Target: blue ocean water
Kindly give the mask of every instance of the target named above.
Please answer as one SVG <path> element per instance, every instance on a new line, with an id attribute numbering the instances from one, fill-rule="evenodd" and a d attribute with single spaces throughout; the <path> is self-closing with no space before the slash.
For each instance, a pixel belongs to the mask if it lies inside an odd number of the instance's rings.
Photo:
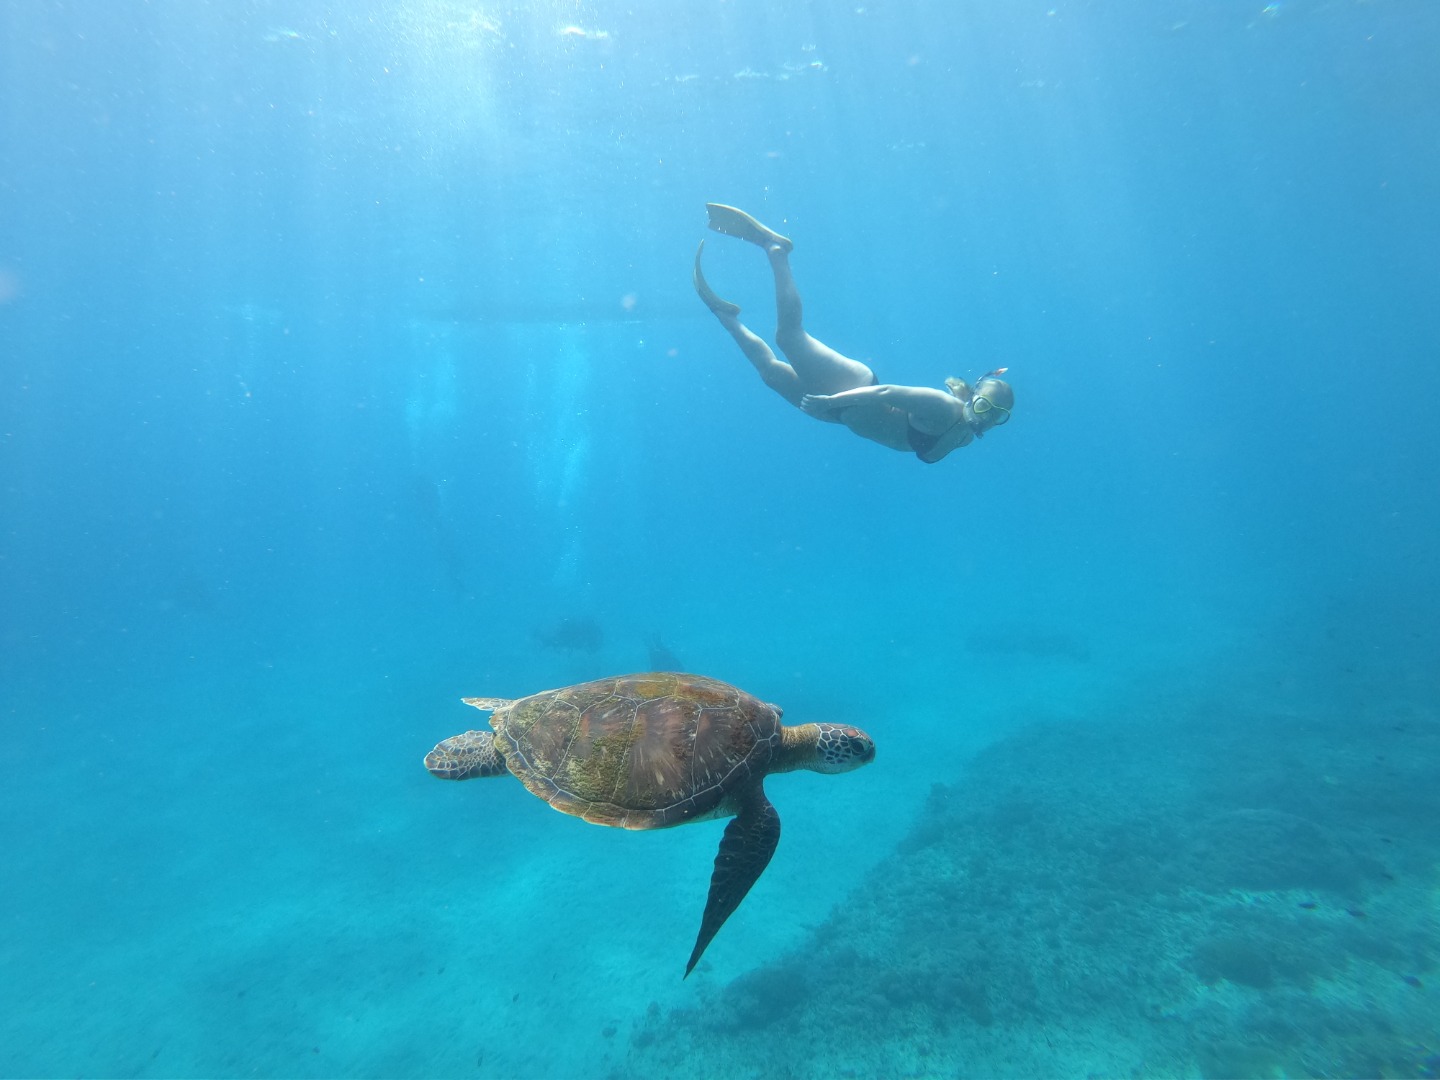
<path id="1" fill-rule="evenodd" d="M 1440 409 L 1440 8 L 1420 0 L 988 3 L 967 0 L 387 3 L 0 0 L 0 1074 L 8 1076 L 531 1076 L 1428 1075 L 1440 1074 L 1440 624 Z M 721 825 L 632 834 L 562 819 L 514 783 L 437 784 L 420 765 L 436 740 L 479 723 L 462 695 L 512 696 L 651 666 L 656 654 L 784 705 L 787 720 L 857 723 L 877 739 L 877 762 L 842 778 L 795 773 L 767 785 L 786 830 L 773 864 L 683 983 Z M 1017 400 L 1013 422 L 932 466 L 811 420 L 767 390 L 691 290 L 691 259 L 705 237 L 708 279 L 764 337 L 775 330 L 769 270 L 757 249 L 705 230 L 705 202 L 737 204 L 789 235 L 810 332 L 895 383 L 930 387 L 1008 364 Z"/>

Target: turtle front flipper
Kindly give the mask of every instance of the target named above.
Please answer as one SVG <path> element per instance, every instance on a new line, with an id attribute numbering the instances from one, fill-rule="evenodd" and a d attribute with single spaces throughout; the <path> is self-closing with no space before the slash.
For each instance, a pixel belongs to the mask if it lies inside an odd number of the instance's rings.
<path id="1" fill-rule="evenodd" d="M 496 748 L 494 732 L 471 730 L 441 741 L 425 756 L 424 765 L 437 778 L 452 780 L 462 780 L 500 775 L 508 771 L 503 757 Z"/>
<path id="2" fill-rule="evenodd" d="M 486 712 L 492 712 L 512 704 L 512 700 L 495 697 L 466 697 L 461 699 L 462 703 Z"/>
<path id="3" fill-rule="evenodd" d="M 754 796 L 745 803 L 736 817 L 727 825 L 717 855 L 702 924 L 685 972 L 688 977 L 712 939 L 741 902 L 768 864 L 777 846 L 781 834 L 778 813 L 758 786 Z"/>

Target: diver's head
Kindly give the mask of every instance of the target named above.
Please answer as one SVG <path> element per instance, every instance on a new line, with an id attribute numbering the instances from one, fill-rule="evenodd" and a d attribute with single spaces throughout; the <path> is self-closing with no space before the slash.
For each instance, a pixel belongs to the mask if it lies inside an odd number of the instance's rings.
<path id="1" fill-rule="evenodd" d="M 984 429 L 1002 425 L 1010 419 L 1014 404 L 1014 392 L 1010 385 L 998 376 L 1006 372 L 1007 368 L 999 368 L 981 377 L 976 383 L 971 395 L 967 412 L 973 415 L 973 424 Z"/>

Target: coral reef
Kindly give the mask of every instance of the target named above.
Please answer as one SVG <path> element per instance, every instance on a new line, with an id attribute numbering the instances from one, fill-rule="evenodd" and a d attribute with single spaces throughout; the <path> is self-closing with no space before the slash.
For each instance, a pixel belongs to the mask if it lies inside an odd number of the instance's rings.
<path id="1" fill-rule="evenodd" d="M 745 976 L 693 1007 L 639 1023 L 626 1075 L 813 1075 L 1417 1075 L 1440 1046 L 1440 1014 L 1426 987 L 1440 954 L 1440 934 L 1431 899 L 1439 850 L 1440 790 L 1429 774 L 1440 757 L 1440 724 L 1432 715 L 1390 725 L 1356 725 L 1354 718 L 1201 714 L 1126 723 L 1037 727 L 990 748 L 953 784 L 938 785 L 905 841 L 796 953 Z"/>

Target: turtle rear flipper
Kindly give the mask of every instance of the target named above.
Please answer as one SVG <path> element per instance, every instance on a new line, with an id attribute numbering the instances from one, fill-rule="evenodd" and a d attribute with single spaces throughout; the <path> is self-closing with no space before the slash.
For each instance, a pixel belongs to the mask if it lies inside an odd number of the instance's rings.
<path id="1" fill-rule="evenodd" d="M 780 839 L 780 821 L 777 811 L 758 787 L 754 797 L 747 801 L 738 814 L 726 827 L 716 859 L 702 924 L 685 971 L 686 978 L 695 967 L 709 943 L 743 899 L 770 861 Z"/>

